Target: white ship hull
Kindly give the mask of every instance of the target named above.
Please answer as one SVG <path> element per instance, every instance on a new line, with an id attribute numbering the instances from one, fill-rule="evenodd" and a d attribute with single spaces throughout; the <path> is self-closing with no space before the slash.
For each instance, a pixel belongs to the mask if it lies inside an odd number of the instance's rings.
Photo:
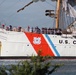
<path id="1" fill-rule="evenodd" d="M 21 32 L 7 31 L 0 29 L 0 56 L 10 56 L 8 57 L 13 56 L 29 56 L 36 55 L 34 56 L 38 55 L 38 51 L 41 50 L 41 55 L 44 56 L 48 55 L 57 57 L 66 56 L 74 56 L 72 57 L 76 56 L 76 38 L 72 36 L 72 34 L 57 35 L 47 34 L 41 34 L 26 32 Z"/>

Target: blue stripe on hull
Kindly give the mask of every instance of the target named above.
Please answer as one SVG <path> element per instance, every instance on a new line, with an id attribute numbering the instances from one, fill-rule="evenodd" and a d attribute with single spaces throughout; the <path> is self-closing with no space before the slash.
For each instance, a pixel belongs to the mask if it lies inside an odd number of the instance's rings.
<path id="1" fill-rule="evenodd" d="M 60 56 L 59 52 L 58 52 L 53 43 L 50 37 L 46 34 L 45 35 L 45 36 L 49 42 L 57 56 Z"/>

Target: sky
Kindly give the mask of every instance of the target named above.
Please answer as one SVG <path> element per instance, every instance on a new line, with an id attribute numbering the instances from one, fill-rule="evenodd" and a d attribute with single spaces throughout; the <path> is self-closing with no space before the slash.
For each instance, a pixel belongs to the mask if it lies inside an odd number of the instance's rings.
<path id="1" fill-rule="evenodd" d="M 11 26 L 16 26 L 17 27 L 18 26 L 25 27 L 25 28 L 29 26 L 32 27 L 36 27 L 37 26 L 41 28 L 42 27 L 51 27 L 52 28 L 54 24 L 54 19 L 50 17 L 46 16 L 45 15 L 45 10 L 49 10 L 54 9 L 56 8 L 55 3 L 55 2 L 50 1 L 52 0 L 47 0 L 44 2 L 40 2 L 42 1 L 35 2 L 27 7 L 23 10 L 17 13 L 17 9 L 18 10 L 23 7 L 27 4 L 33 0 L 0 0 L 0 25 L 3 24 L 7 25 L 5 26 L 13 25 Z"/>

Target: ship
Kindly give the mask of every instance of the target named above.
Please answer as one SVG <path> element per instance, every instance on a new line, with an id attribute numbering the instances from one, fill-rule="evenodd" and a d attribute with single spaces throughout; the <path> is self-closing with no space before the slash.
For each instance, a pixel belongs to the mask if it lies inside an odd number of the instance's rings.
<path id="1" fill-rule="evenodd" d="M 47 55 L 55 57 L 76 57 L 76 12 L 75 8 L 74 8 L 76 4 L 76 0 L 51 0 L 54 1 L 57 3 L 57 9 L 55 13 L 54 12 L 53 14 L 54 10 L 46 10 L 45 13 L 46 11 L 46 16 L 48 16 L 54 18 L 55 18 L 56 23 L 56 27 L 55 28 L 51 28 L 47 29 L 48 28 L 42 28 L 41 32 L 38 27 L 34 29 L 36 30 L 34 33 L 33 29 L 30 33 L 29 28 L 27 32 L 21 31 L 14 31 L 8 30 L 1 28 L 0 29 L 0 57 L 17 57 L 15 56 L 24 57 L 35 56 L 39 55 L 38 54 L 40 50 L 42 56 L 47 56 Z M 68 18 L 70 22 L 65 29 L 64 27 L 63 29 L 63 24 L 65 24 L 64 19 L 62 20 L 64 21 L 61 21 L 60 16 L 62 17 L 64 16 L 61 16 L 61 12 L 59 11 L 63 10 L 61 11 L 66 13 L 65 14 Z M 24 10 L 24 8 L 28 6 L 34 2 L 36 2 L 39 0 L 33 0 L 22 8 L 17 11 L 18 12 L 22 10 Z M 40 1 L 44 1 L 46 0 L 42 0 Z M 69 18 L 71 18 L 71 22 L 70 20 Z M 65 20 L 67 20 L 66 18 Z M 61 24 L 62 26 L 60 26 Z"/>

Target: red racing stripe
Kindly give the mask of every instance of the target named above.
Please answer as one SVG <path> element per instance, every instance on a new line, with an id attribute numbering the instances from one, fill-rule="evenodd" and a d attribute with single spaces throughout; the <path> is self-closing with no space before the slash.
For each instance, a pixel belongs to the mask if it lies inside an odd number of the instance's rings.
<path id="1" fill-rule="evenodd" d="M 54 56 L 54 52 L 53 54 L 52 49 L 51 50 L 48 44 L 44 38 L 42 34 L 30 33 L 26 33 L 25 31 L 25 34 L 30 42 L 37 53 L 37 55 L 40 49 L 41 51 L 41 55 L 44 56 L 48 55 L 53 56 Z"/>

